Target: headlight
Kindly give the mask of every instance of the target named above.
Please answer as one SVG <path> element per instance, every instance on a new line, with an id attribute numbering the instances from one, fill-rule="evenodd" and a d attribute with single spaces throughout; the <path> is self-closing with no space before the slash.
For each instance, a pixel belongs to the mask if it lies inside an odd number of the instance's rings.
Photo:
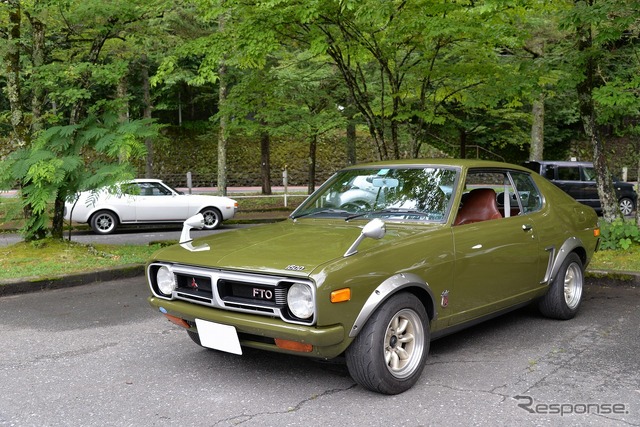
<path id="1" fill-rule="evenodd" d="M 314 313 L 314 308 L 313 293 L 310 287 L 299 283 L 295 283 L 289 288 L 287 296 L 287 303 L 290 310 L 293 315 L 300 319 L 309 319 Z"/>
<path id="2" fill-rule="evenodd" d="M 171 296 L 173 291 L 176 289 L 176 284 L 174 276 L 172 272 L 167 267 L 163 266 L 158 269 L 156 273 L 156 281 L 158 289 L 162 294 L 167 296 Z"/>

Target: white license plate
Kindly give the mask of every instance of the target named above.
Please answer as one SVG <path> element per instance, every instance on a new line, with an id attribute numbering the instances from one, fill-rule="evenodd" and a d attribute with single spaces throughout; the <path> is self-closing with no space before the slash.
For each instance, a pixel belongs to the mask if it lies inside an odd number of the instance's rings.
<path id="1" fill-rule="evenodd" d="M 195 319 L 200 341 L 202 346 L 225 352 L 242 355 L 239 339 L 235 327 L 227 325 L 220 324 L 199 319 Z"/>

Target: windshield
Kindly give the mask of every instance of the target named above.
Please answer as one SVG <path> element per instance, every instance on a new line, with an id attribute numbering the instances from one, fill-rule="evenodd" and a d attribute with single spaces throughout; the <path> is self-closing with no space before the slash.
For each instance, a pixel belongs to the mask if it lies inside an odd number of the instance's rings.
<path id="1" fill-rule="evenodd" d="M 340 171 L 313 194 L 290 216 L 295 219 L 305 216 L 326 217 L 342 217 L 346 219 L 380 217 L 387 219 L 432 221 L 443 222 L 449 210 L 453 191 L 458 173 L 457 170 L 437 167 L 402 168 L 355 169 Z"/>

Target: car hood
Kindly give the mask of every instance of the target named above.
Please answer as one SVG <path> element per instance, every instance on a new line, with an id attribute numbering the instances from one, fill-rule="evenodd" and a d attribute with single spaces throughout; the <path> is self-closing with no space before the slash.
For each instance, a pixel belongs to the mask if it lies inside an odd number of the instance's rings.
<path id="1" fill-rule="evenodd" d="M 259 272 L 269 274 L 279 274 L 307 276 L 316 268 L 333 260 L 343 258 L 346 251 L 357 238 L 366 222 L 358 221 L 347 223 L 342 220 L 333 221 L 325 220 L 311 220 L 295 221 L 289 220 L 281 223 L 259 226 L 216 234 L 206 237 L 196 239 L 189 245 L 174 245 L 160 250 L 152 257 L 156 261 L 166 261 L 204 267 L 223 268 L 229 270 Z M 443 224 L 403 225 L 387 223 L 387 233 L 381 240 L 375 240 L 370 238 L 364 239 L 358 248 L 358 253 L 354 257 L 395 243 L 400 239 L 442 228 Z"/>

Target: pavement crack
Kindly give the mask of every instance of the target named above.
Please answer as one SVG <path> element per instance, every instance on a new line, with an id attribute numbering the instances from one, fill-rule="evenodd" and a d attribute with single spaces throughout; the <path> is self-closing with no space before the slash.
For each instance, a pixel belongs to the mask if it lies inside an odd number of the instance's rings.
<path id="1" fill-rule="evenodd" d="M 109 343 L 105 343 L 96 346 L 52 354 L 46 354 L 37 356 L 29 360 L 16 364 L 15 367 L 21 367 L 42 362 L 63 360 L 70 358 L 92 354 L 103 350 L 109 348 L 117 346 L 118 342 L 113 342 Z"/>
<path id="2" fill-rule="evenodd" d="M 349 387 L 343 388 L 339 388 L 327 390 L 320 394 L 315 394 L 299 402 L 295 406 L 291 406 L 286 409 L 287 410 L 258 412 L 253 414 L 242 414 L 219 420 L 212 425 L 220 425 L 223 423 L 229 423 L 233 425 L 240 425 L 253 419 L 260 416 L 267 416 L 287 414 L 298 411 L 304 407 L 308 403 L 327 396 L 348 391 L 356 387 L 357 383 L 353 383 Z"/>
<path id="3" fill-rule="evenodd" d="M 588 328 L 584 328 L 580 333 L 575 335 L 569 342 L 576 343 L 581 340 L 587 341 L 577 345 L 576 344 L 562 345 L 559 350 L 558 346 L 540 358 L 536 359 L 534 364 L 530 364 L 517 382 L 518 383 L 526 383 L 532 374 L 538 373 L 542 376 L 529 385 L 521 394 L 530 392 L 546 382 L 549 377 L 554 375 L 573 361 L 577 359 L 590 349 L 594 342 L 602 338 L 601 331 Z M 547 365 L 548 369 L 539 369 L 539 365 Z M 567 348 L 571 348 L 571 351 L 566 351 Z"/>
<path id="4" fill-rule="evenodd" d="M 511 397 L 510 395 L 497 391 L 500 389 L 507 388 L 509 384 L 504 384 L 498 385 L 490 389 L 467 388 L 461 387 L 455 387 L 447 384 L 437 383 L 428 384 L 428 387 L 438 387 L 458 392 L 466 393 L 470 393 L 474 395 L 481 393 L 499 397 L 501 399 L 499 403 L 501 403 Z"/>

